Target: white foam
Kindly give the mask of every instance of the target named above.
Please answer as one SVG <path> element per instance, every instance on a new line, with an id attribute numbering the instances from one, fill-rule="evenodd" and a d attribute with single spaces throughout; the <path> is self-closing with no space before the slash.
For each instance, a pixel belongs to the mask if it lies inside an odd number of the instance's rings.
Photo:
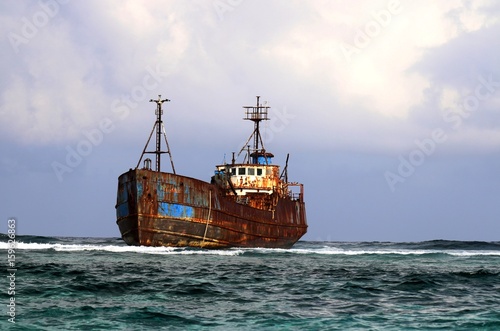
<path id="1" fill-rule="evenodd" d="M 45 250 L 52 249 L 56 251 L 70 252 L 73 251 L 103 251 L 119 253 L 127 252 L 131 252 L 147 254 L 180 255 L 221 255 L 232 256 L 241 254 L 242 250 L 195 250 L 183 248 L 165 247 L 126 246 L 108 245 L 62 244 L 40 243 L 32 243 L 16 242 L 16 249 L 21 250 Z M 9 244 L 1 241 L 0 245 L 0 249 L 6 249 L 11 248 Z"/>
<path id="2" fill-rule="evenodd" d="M 310 250 L 316 254 L 339 255 L 415 255 L 438 254 L 445 254 L 455 256 L 474 256 L 489 255 L 500 256 L 500 251 L 468 251 L 446 250 L 420 250 L 398 249 L 387 249 L 359 250 L 353 249 L 347 250 L 331 247 L 326 247 L 319 250 Z"/>
<path id="3" fill-rule="evenodd" d="M 500 256 L 500 251 L 468 251 L 446 250 L 420 250 L 398 249 L 344 249 L 336 247 L 324 246 L 325 247 L 314 249 L 299 248 L 285 249 L 259 248 L 249 249 L 251 248 L 243 249 L 246 251 L 253 251 L 265 254 L 268 253 L 283 253 L 306 254 L 335 255 L 347 255 L 351 256 L 360 255 L 413 255 L 440 254 L 445 254 L 453 256 Z"/>
<path id="4" fill-rule="evenodd" d="M 492 251 L 482 250 L 478 251 L 438 250 L 421 250 L 399 249 L 345 249 L 336 247 L 326 246 L 319 248 L 300 248 L 284 249 L 262 248 L 248 248 L 221 250 L 189 249 L 185 248 L 133 246 L 111 245 L 81 244 L 38 243 L 32 243 L 16 242 L 16 250 L 47 250 L 52 249 L 56 251 L 66 252 L 77 251 L 104 251 L 118 253 L 130 252 L 144 254 L 183 255 L 210 255 L 233 256 L 240 255 L 246 252 L 252 252 L 260 254 L 308 254 L 331 255 L 348 255 L 352 256 L 359 255 L 414 255 L 437 254 L 444 254 L 461 257 L 482 256 L 500 256 L 500 251 Z M 0 242 L 0 249 L 7 249 L 11 248 L 7 242 Z"/>

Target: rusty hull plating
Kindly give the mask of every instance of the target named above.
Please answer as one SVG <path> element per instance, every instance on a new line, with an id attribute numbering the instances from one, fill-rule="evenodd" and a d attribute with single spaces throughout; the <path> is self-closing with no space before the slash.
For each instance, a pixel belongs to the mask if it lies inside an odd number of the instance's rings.
<path id="1" fill-rule="evenodd" d="M 158 159 L 156 172 L 150 168 L 151 161 L 146 159 L 144 168 L 131 169 L 119 177 L 116 211 L 118 224 L 123 240 L 130 245 L 217 248 L 250 247 L 290 248 L 307 232 L 307 224 L 303 188 L 302 184 L 288 182 L 286 165 L 281 176 L 279 166 L 271 164 L 273 155 L 265 151 L 264 145 L 259 131 L 259 121 L 267 119 L 267 106 L 260 105 L 257 97 L 257 106 L 245 107 L 247 118 L 255 123 L 255 129 L 249 140 L 254 137 L 254 147 L 252 151 L 248 147 L 248 152 L 243 163 L 235 163 L 234 156 L 231 164 L 218 165 L 210 183 L 197 179 L 175 174 L 172 161 L 172 173 L 160 171 Z M 153 130 L 161 125 L 161 105 L 163 101 L 159 95 L 158 100 L 150 100 L 156 102 L 158 119 Z M 158 157 L 163 153 L 170 154 L 170 150 L 162 153 L 160 144 L 161 134 L 157 134 L 157 150 L 153 152 L 146 152 L 146 146 L 141 157 L 146 153 L 155 153 Z"/>

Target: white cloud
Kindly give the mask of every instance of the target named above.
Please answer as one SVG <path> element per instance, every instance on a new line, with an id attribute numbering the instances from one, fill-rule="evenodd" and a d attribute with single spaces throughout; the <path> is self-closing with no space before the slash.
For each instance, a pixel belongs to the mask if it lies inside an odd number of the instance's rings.
<path id="1" fill-rule="evenodd" d="M 114 100 L 130 93 L 142 82 L 148 67 L 161 67 L 165 80 L 145 98 L 138 107 L 149 109 L 148 98 L 175 91 L 178 102 L 189 99 L 189 113 L 178 103 L 175 108 L 196 122 L 219 121 L 218 117 L 207 114 L 208 109 L 223 113 L 215 103 L 242 105 L 259 93 L 275 104 L 286 104 L 290 110 L 299 113 L 306 109 L 310 128 L 326 127 L 337 132 L 344 143 L 386 146 L 392 141 L 404 140 L 413 141 L 420 125 L 412 123 L 412 112 L 424 104 L 427 89 L 436 87 L 434 77 L 425 75 L 414 66 L 424 57 L 462 35 L 493 26 L 498 19 L 485 11 L 486 1 L 455 2 L 365 1 L 349 5 L 342 2 L 323 1 L 301 2 L 240 2 L 221 16 L 212 3 L 160 2 L 95 2 L 69 3 L 26 45 L 22 45 L 21 55 L 9 54 L 1 64 L 3 72 L 0 112 L 12 121 L 0 123 L 4 138 L 36 144 L 64 143 L 80 138 L 82 129 L 96 125 L 103 116 L 110 116 L 110 107 Z M 357 48 L 349 62 L 339 45 L 346 44 L 356 46 L 356 36 L 377 24 L 381 30 L 371 35 L 366 45 Z M 11 30 L 19 30 L 19 20 L 13 19 L 38 10 L 36 5 L 11 9 L 10 16 L 1 16 Z M 448 85 L 434 111 L 452 106 L 460 87 Z M 140 112 L 132 112 L 123 131 L 130 134 L 141 123 L 150 123 L 151 118 Z M 396 8 L 388 19 L 383 17 L 391 8 Z"/>

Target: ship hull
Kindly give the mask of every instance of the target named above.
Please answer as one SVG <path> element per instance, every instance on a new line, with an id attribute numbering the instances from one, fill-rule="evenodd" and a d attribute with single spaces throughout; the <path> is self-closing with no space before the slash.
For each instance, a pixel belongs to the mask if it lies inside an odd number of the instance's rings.
<path id="1" fill-rule="evenodd" d="M 273 210 L 262 210 L 235 202 L 233 198 L 224 195 L 217 185 L 188 177 L 142 169 L 135 169 L 123 174 L 119 177 L 118 196 L 116 208 L 118 225 L 123 239 L 129 245 L 217 248 L 248 247 L 289 248 L 307 232 L 307 225 L 304 201 L 285 197 L 277 198 Z"/>

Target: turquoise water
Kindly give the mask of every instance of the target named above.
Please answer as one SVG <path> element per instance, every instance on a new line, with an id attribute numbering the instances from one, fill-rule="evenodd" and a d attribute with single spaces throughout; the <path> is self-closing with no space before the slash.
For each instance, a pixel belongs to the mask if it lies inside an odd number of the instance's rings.
<path id="1" fill-rule="evenodd" d="M 58 238 L 19 236 L 15 259 L 15 324 L 9 322 L 9 272 L 4 267 L 2 298 L 5 313 L 0 321 L 0 329 L 27 330 L 312 330 L 500 330 L 500 243 L 441 241 L 406 243 L 299 242 L 291 250 L 259 249 L 203 250 L 199 249 L 129 247 L 117 238 Z M 0 246 L 7 266 L 7 236 L 2 236 Z"/>

